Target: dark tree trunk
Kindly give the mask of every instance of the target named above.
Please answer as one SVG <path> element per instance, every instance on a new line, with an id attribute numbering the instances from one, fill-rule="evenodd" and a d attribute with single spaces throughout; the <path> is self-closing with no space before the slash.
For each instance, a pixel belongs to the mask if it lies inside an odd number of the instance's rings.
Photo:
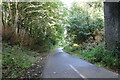
<path id="1" fill-rule="evenodd" d="M 104 15 L 105 19 L 105 32 L 106 46 L 107 49 L 112 49 L 110 50 L 116 49 L 120 49 L 120 2 L 105 2 L 104 5 L 104 11 L 105 17 Z"/>

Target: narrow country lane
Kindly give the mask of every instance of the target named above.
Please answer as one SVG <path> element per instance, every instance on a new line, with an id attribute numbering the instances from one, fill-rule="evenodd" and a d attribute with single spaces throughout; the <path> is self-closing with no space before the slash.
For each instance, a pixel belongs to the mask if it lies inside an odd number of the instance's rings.
<path id="1" fill-rule="evenodd" d="M 85 61 L 78 58 L 76 58 L 63 51 L 62 49 L 57 49 L 53 51 L 52 51 L 50 56 L 49 56 L 44 69 L 43 72 L 43 78 L 118 78 L 118 75 L 117 74 L 112 72 L 100 67 L 98 67 L 90 63 Z"/>

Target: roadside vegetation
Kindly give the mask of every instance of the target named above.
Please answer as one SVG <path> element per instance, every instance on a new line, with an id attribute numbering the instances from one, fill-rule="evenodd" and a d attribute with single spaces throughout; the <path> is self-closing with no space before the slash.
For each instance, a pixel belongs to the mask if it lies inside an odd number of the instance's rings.
<path id="1" fill-rule="evenodd" d="M 23 2 L 12 2 L 14 3 L 7 1 L 9 2 L 3 2 L 2 5 L 3 10 L 2 14 L 3 30 L 2 38 L 4 42 L 6 42 L 12 45 L 17 45 L 24 46 L 39 52 L 44 52 L 48 51 L 52 48 L 57 45 L 61 45 L 63 43 L 64 39 L 64 28 L 66 28 L 62 25 L 64 25 L 64 17 L 65 15 L 63 10 L 64 8 L 62 3 L 60 2 Z"/>
<path id="2" fill-rule="evenodd" d="M 63 2 L 13 2 L 7 1 L 9 2 L 3 2 L 2 5 L 2 24 L 3 22 L 2 30 L 2 39 L 3 43 L 2 48 L 3 46 L 2 53 L 2 77 L 5 78 L 19 78 L 22 76 L 25 78 L 31 77 L 32 78 L 36 76 L 37 73 L 39 79 L 42 72 L 45 60 L 44 58 L 50 53 L 48 53 L 51 49 L 55 49 L 55 48 L 60 46 L 61 44 L 65 42 L 64 37 L 64 31 L 65 27 L 63 26 L 64 24 L 64 15 L 65 17 L 64 7 L 62 3 Z M 40 66 L 39 69 L 39 73 L 37 72 L 31 72 L 31 69 L 35 69 L 37 70 L 38 65 Z M 27 72 L 31 73 L 29 74 L 29 76 Z"/>
<path id="3" fill-rule="evenodd" d="M 105 43 L 104 24 L 104 20 L 103 3 L 101 2 L 87 2 L 83 3 L 75 2 L 73 4 L 70 8 L 65 7 L 65 5 L 61 2 L 18 2 L 15 0 L 17 2 L 2 2 L 2 39 L 3 43 L 2 48 L 3 46 L 2 57 L 2 70 L 3 78 L 18 78 L 37 61 L 35 59 L 40 60 L 43 56 L 47 56 L 46 52 L 48 52 L 53 49 L 55 49 L 59 47 L 64 47 L 64 50 L 73 55 L 77 57 L 91 62 L 98 65 L 108 67 L 111 69 L 117 70 L 119 58 L 117 57 L 119 52 L 114 50 L 113 51 L 109 51 L 105 49 Z"/>
<path id="4" fill-rule="evenodd" d="M 119 68 L 118 62 L 119 64 L 119 60 L 118 56 L 120 52 L 117 50 L 106 50 L 105 43 L 104 25 L 104 20 L 103 7 L 103 3 L 99 2 L 88 2 L 83 4 L 87 6 L 86 7 L 78 5 L 80 4 L 78 3 L 74 3 L 73 7 L 71 9 L 70 16 L 71 16 L 69 21 L 70 25 L 67 28 L 68 36 L 67 34 L 67 39 L 69 43 L 64 48 L 65 51 L 79 58 L 86 60 L 99 66 L 105 67 L 114 71 L 118 72 L 118 66 Z"/>
<path id="5" fill-rule="evenodd" d="M 118 59 L 119 51 L 115 50 L 110 51 L 112 50 L 105 50 L 105 45 L 103 41 L 101 44 L 97 45 L 97 42 L 99 41 L 92 43 L 84 43 L 87 45 L 83 47 L 82 44 L 78 46 L 78 44 L 76 47 L 76 44 L 70 46 L 66 46 L 64 49 L 64 51 L 65 51 L 76 57 L 80 58 L 81 59 L 87 60 L 87 61 L 92 63 L 98 66 L 104 67 L 115 72 L 118 72 L 119 69 L 118 68 L 120 63 L 119 62 L 119 57 Z"/>
<path id="6" fill-rule="evenodd" d="M 14 46 L 11 46 L 5 43 L 3 43 L 3 47 L 2 60 L 2 68 L 3 72 L 2 70 L 3 74 L 3 78 L 15 78 L 20 77 L 20 75 L 24 74 L 24 71 L 28 68 L 32 66 L 32 64 L 36 61 L 28 57 L 38 57 L 39 53 L 28 50 L 22 47 L 16 46 L 18 45 Z"/>

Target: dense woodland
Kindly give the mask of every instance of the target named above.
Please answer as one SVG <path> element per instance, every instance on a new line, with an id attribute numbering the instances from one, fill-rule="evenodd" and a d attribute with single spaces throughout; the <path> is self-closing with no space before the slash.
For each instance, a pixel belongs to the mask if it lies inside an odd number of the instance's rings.
<path id="1" fill-rule="evenodd" d="M 16 44 L 22 46 L 29 46 L 33 49 L 43 50 L 39 48 L 49 48 L 54 45 L 59 44 L 60 44 L 60 40 L 62 41 L 64 37 L 63 38 L 64 26 L 63 17 L 65 16 L 63 10 L 64 9 L 62 5 L 63 5 L 62 3 L 48 2 L 30 2 L 32 3 L 24 2 L 19 2 L 17 3 L 13 2 L 9 2 L 7 3 L 3 3 L 3 11 L 5 11 L 1 14 L 3 14 L 3 41 L 7 41 L 11 43 L 10 44 L 14 45 Z"/>
<path id="2" fill-rule="evenodd" d="M 49 48 L 56 45 L 62 45 L 66 40 L 65 41 L 66 35 L 68 40 L 71 40 L 68 42 L 79 44 L 86 41 L 87 39 L 91 37 L 95 40 L 95 37 L 100 30 L 103 29 L 103 4 L 95 2 L 91 3 L 86 3 L 82 4 L 82 6 L 75 3 L 74 2 L 73 7 L 70 8 L 72 9 L 65 8 L 62 2 L 30 2 L 32 3 L 24 2 L 19 2 L 17 3 L 13 2 L 9 2 L 7 3 L 3 3 L 3 11 L 2 15 L 3 27 L 3 41 L 7 41 L 8 42 L 12 45 L 16 45 L 29 46 L 33 48 L 42 47 Z M 65 34 L 65 31 L 67 31 L 67 34 Z M 87 7 L 82 7 L 85 6 Z"/>
<path id="3" fill-rule="evenodd" d="M 118 59 L 117 57 L 119 52 L 116 50 L 111 51 L 105 50 L 104 25 L 104 20 L 103 3 L 101 2 L 88 2 L 84 3 L 74 2 L 72 6 L 73 7 L 68 8 L 64 6 L 63 2 L 3 2 L 2 5 L 2 20 L 3 28 L 2 26 L 3 31 L 2 35 L 3 41 L 3 71 L 3 77 L 19 77 L 19 74 L 23 73 L 25 69 L 29 68 L 34 61 L 32 61 L 24 56 L 31 56 L 36 57 L 40 53 L 44 52 L 48 52 L 53 49 L 55 49 L 59 47 L 64 47 L 64 50 L 75 56 L 86 60 L 96 64 L 97 65 L 106 67 L 115 71 L 117 70 L 118 66 Z M 20 61 L 18 60 L 21 60 L 20 64 L 18 64 Z M 25 57 L 20 57 L 23 56 Z M 18 66 L 13 66 L 16 65 Z"/>

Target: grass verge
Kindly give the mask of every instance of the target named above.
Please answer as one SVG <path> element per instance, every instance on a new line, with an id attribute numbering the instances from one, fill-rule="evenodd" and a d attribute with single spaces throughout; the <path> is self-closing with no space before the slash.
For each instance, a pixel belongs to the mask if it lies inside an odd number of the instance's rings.
<path id="1" fill-rule="evenodd" d="M 28 58 L 28 56 L 37 57 L 38 53 L 34 52 L 18 46 L 11 46 L 5 43 L 3 43 L 2 59 L 2 77 L 5 78 L 17 78 L 21 76 L 27 68 L 31 67 L 32 65 L 35 61 L 35 60 Z"/>
<path id="2" fill-rule="evenodd" d="M 105 50 L 104 45 L 104 43 L 101 44 L 95 47 L 91 46 L 93 45 L 91 44 L 85 47 L 81 46 L 68 46 L 64 48 L 65 51 L 77 57 L 88 61 L 94 64 L 99 66 L 106 67 L 106 68 L 116 72 L 118 72 L 118 70 L 119 64 L 118 66 L 119 62 L 120 64 L 118 56 L 120 52 L 116 50 L 112 51 L 114 50 L 111 51 Z"/>

